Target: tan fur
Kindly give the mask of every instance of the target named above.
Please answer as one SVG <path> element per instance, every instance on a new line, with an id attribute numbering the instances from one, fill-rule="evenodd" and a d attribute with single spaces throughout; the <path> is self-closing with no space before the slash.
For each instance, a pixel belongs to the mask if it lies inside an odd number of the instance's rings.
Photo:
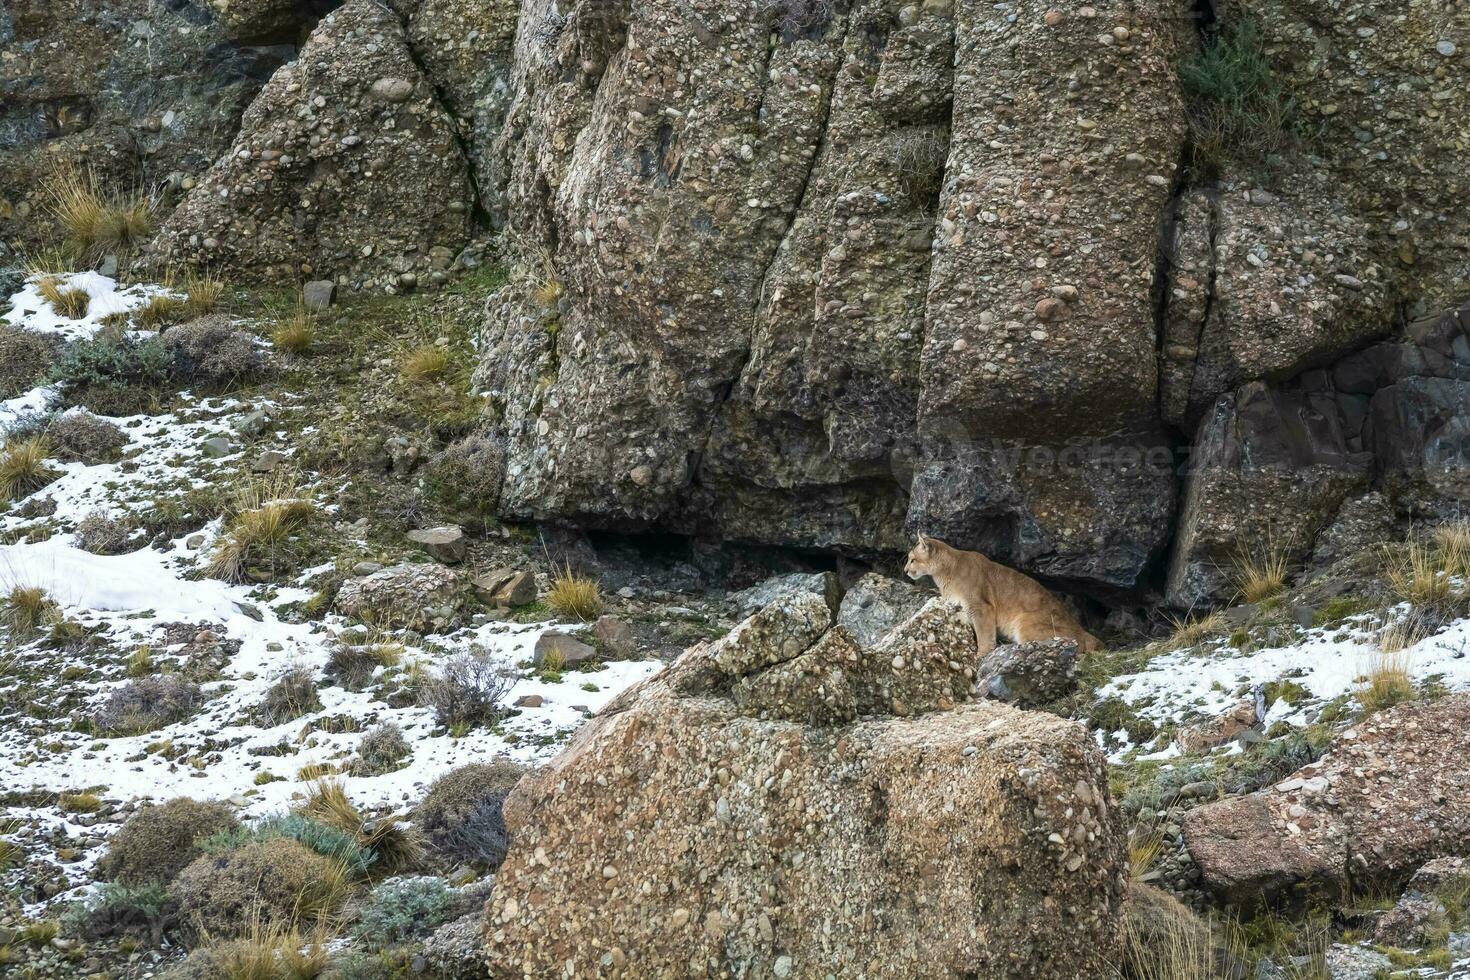
<path id="1" fill-rule="evenodd" d="M 920 535 L 917 544 L 909 553 L 904 573 L 916 580 L 926 575 L 932 578 L 945 598 L 959 602 L 973 623 L 979 654 L 989 653 L 996 645 L 998 632 L 1016 643 L 1044 640 L 1060 637 L 1075 640 L 1081 653 L 1102 649 L 1102 644 L 1079 625 L 1066 607 L 1043 586 L 1022 573 L 997 563 L 976 552 L 958 550 L 936 539 Z"/>

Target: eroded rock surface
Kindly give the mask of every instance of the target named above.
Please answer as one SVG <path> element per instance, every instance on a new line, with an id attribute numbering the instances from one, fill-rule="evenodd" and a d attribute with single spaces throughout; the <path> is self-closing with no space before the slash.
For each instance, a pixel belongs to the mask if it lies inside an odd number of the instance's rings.
<path id="1" fill-rule="evenodd" d="M 246 276 L 299 278 L 342 277 L 359 286 L 367 279 L 406 289 L 446 268 L 466 239 L 473 201 L 467 165 L 449 119 L 408 48 L 400 21 L 391 10 L 372 0 L 352 0 L 323 19 L 293 62 L 276 73 L 245 113 L 236 140 L 169 217 L 154 245 L 158 258 L 198 264 L 227 263 L 233 272 Z"/>
<path id="2" fill-rule="evenodd" d="M 1184 839 L 1206 886 L 1228 901 L 1252 901 L 1306 888 L 1346 895 L 1348 889 L 1401 882 L 1430 859 L 1464 854 L 1470 828 L 1470 772 L 1463 764 L 1464 734 L 1470 719 L 1470 695 L 1456 694 L 1432 702 L 1407 704 L 1379 713 L 1340 736 L 1322 759 L 1258 793 L 1206 805 L 1190 811 L 1183 822 Z"/>
<path id="3" fill-rule="evenodd" d="M 871 652 L 859 649 L 820 597 L 809 593 L 779 600 L 714 644 L 694 649 L 665 671 L 614 700 L 554 761 L 521 782 L 505 804 L 512 844 L 486 915 L 487 958 L 493 975 L 508 977 L 564 970 L 577 975 L 611 969 L 642 976 L 705 974 L 808 976 L 857 974 L 879 977 L 1091 977 L 1107 972 L 1116 957 L 1125 876 L 1123 836 L 1107 795 L 1103 760 L 1082 726 L 991 702 L 943 704 L 949 678 L 967 678 L 957 621 L 934 603 Z M 847 696 L 877 712 L 857 722 L 825 711 Z M 881 710 L 901 701 L 908 718 Z"/>

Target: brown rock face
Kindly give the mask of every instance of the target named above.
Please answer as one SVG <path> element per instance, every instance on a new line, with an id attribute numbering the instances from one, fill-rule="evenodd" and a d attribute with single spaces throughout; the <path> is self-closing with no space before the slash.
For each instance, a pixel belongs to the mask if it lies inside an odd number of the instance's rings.
<path id="1" fill-rule="evenodd" d="M 1341 735 L 1324 758 L 1269 788 L 1247 796 L 1206 805 L 1188 813 L 1183 824 L 1184 840 L 1208 887 L 1229 901 L 1268 899 L 1297 890 L 1321 889 L 1341 894 L 1352 888 L 1401 883 L 1419 866 L 1436 857 L 1464 854 L 1470 833 L 1470 772 L 1463 764 L 1466 726 L 1470 723 L 1470 695 L 1455 695 L 1431 702 L 1404 705 L 1382 712 Z"/>
<path id="2" fill-rule="evenodd" d="M 1104 764 L 1084 730 L 1073 723 L 992 703 L 969 703 L 947 710 L 916 709 L 908 719 L 881 714 L 856 722 L 817 723 L 756 717 L 739 693 L 828 649 L 857 650 L 819 597 L 807 595 L 779 601 L 718 642 L 695 651 L 608 706 L 552 764 L 523 780 L 505 804 L 512 849 L 500 871 L 485 924 L 491 975 L 759 976 L 986 977 L 1097 977 L 1110 969 L 1118 952 L 1124 839 L 1106 792 Z M 931 662 L 944 637 L 920 614 L 906 643 L 884 648 L 892 674 L 951 671 Z M 787 717 L 809 715 L 833 687 L 817 685 L 785 702 L 807 706 Z M 833 656 L 824 679 L 832 681 L 845 656 Z"/>
<path id="3" fill-rule="evenodd" d="M 1158 215 L 1167 200 L 1184 124 L 1170 61 L 1190 39 L 1188 25 L 1165 3 L 1108 4 L 1048 26 L 1046 4 L 895 7 L 869 0 L 848 9 L 804 2 L 635 6 L 628 13 L 585 2 L 560 17 L 548 2 L 523 4 L 514 99 L 500 143 L 508 222 L 541 250 L 490 316 L 482 381 L 507 407 L 497 433 L 508 449 L 502 508 L 516 514 L 628 525 L 659 523 L 769 541 L 864 548 L 901 548 L 907 527 L 942 519 L 1021 565 L 1111 584 L 1131 584 L 1161 542 L 1173 496 L 1172 477 L 1122 468 L 1125 489 L 1114 493 L 1099 472 L 1039 461 L 954 461 L 1002 439 L 1051 448 L 1103 435 L 1134 453 L 1162 441 L 1148 425 L 1155 393 L 1150 287 Z M 950 473 L 972 472 L 944 517 Z"/>
<path id="4" fill-rule="evenodd" d="M 293 62 L 276 73 L 244 115 L 236 140 L 168 219 L 154 247 L 159 256 L 197 263 L 227 263 L 232 271 L 249 276 L 347 276 L 360 285 L 363 277 L 400 286 L 430 272 L 436 249 L 450 254 L 465 242 L 473 199 L 466 163 L 449 120 L 406 45 L 401 24 L 392 11 L 371 0 L 353 0 L 323 19 Z"/>

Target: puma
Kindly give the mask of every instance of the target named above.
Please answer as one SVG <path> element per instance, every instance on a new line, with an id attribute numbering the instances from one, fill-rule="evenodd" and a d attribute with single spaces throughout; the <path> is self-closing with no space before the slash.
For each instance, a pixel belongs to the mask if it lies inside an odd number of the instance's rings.
<path id="1" fill-rule="evenodd" d="M 933 579 L 943 597 L 958 602 L 972 622 L 980 655 L 988 653 L 996 647 L 998 631 L 1016 643 L 1051 639 L 1057 637 L 1074 640 L 1083 654 L 1103 648 L 1099 640 L 1083 629 L 1064 605 L 1043 586 L 1022 573 L 997 563 L 976 552 L 958 550 L 937 539 L 921 535 L 906 559 L 905 572 L 914 581 L 927 575 Z"/>

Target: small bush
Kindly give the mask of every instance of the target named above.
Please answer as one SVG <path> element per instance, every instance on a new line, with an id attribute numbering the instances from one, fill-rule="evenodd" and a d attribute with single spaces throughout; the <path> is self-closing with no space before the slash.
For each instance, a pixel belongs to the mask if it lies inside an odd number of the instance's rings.
<path id="1" fill-rule="evenodd" d="M 403 355 L 400 365 L 400 374 L 405 380 L 413 382 L 435 380 L 443 376 L 449 365 L 448 353 L 445 349 L 432 345 L 425 345 L 409 351 Z"/>
<path id="2" fill-rule="evenodd" d="M 384 774 L 399 768 L 399 764 L 411 754 L 411 749 L 398 726 L 390 721 L 378 725 L 365 734 L 359 742 L 357 763 L 353 769 L 353 774 L 367 776 Z"/>
<path id="3" fill-rule="evenodd" d="M 1170 636 L 1165 640 L 1165 649 L 1176 650 L 1195 646 L 1208 637 L 1220 631 L 1226 621 L 1221 613 L 1211 613 L 1202 616 L 1168 617 L 1171 630 Z"/>
<path id="4" fill-rule="evenodd" d="M 313 317 L 304 307 L 300 307 L 288 318 L 279 322 L 271 331 L 270 338 L 274 346 L 291 354 L 300 355 L 309 351 L 315 341 L 315 323 Z"/>
<path id="5" fill-rule="evenodd" d="M 575 574 L 568 563 L 554 578 L 551 587 L 546 596 L 546 600 L 551 609 L 559 615 L 587 622 L 595 619 L 602 613 L 604 606 L 598 582 L 594 579 Z"/>
<path id="6" fill-rule="evenodd" d="M 151 883 L 138 886 L 105 883 L 79 908 L 80 930 L 84 938 L 94 940 L 128 935 L 145 937 L 151 945 L 162 944 L 165 931 L 176 922 L 178 907 L 162 884 Z"/>
<path id="7" fill-rule="evenodd" d="M 452 444 L 432 459 L 427 467 L 424 482 L 426 494 L 444 506 L 483 516 L 493 515 L 498 506 L 504 470 L 504 454 L 499 444 L 488 436 L 472 434 Z"/>
<path id="8" fill-rule="evenodd" d="M 82 550 L 99 555 L 118 555 L 133 550 L 130 540 L 136 528 L 127 518 L 112 517 L 100 511 L 92 511 L 78 523 L 75 534 L 77 544 Z"/>
<path id="9" fill-rule="evenodd" d="M 46 375 L 56 355 L 56 345 L 46 335 L 6 325 L 0 327 L 0 400 L 14 398 L 36 387 Z"/>
<path id="10" fill-rule="evenodd" d="M 92 793 L 82 792 L 84 793 L 64 793 L 59 795 L 57 805 L 62 812 L 71 813 L 94 813 L 101 808 L 102 802 L 100 798 Z"/>
<path id="11" fill-rule="evenodd" d="M 376 856 L 362 846 L 354 835 L 301 814 L 294 813 L 281 816 L 269 817 L 252 827 L 237 827 L 212 835 L 200 842 L 204 853 L 217 854 L 238 848 L 247 843 L 263 841 L 278 837 L 285 837 L 299 842 L 317 854 L 340 862 L 355 876 L 361 877 L 367 874 Z"/>
<path id="12" fill-rule="evenodd" d="M 498 759 L 491 763 L 473 764 L 455 769 L 436 780 L 415 813 L 416 820 L 426 837 L 431 853 L 452 864 L 466 863 L 495 870 L 503 860 L 508 846 L 508 835 L 502 813 L 504 799 L 526 772 L 525 768 L 507 759 Z"/>
<path id="13" fill-rule="evenodd" d="M 1441 609 L 1462 592 L 1462 586 L 1457 580 L 1457 575 L 1463 571 L 1464 557 L 1458 550 L 1439 548 L 1422 541 L 1411 541 L 1401 553 L 1388 552 L 1385 559 L 1384 577 L 1394 596 L 1398 599 L 1426 609 Z"/>
<path id="14" fill-rule="evenodd" d="M 60 474 L 46 464 L 51 449 L 48 441 L 40 436 L 8 438 L 0 452 L 0 500 L 19 500 L 29 496 L 59 478 Z"/>
<path id="15" fill-rule="evenodd" d="M 130 440 L 121 428 L 111 422 L 85 411 L 75 410 L 51 417 L 45 426 L 44 433 L 56 457 L 63 460 L 76 461 L 92 464 L 115 461 Z"/>
<path id="16" fill-rule="evenodd" d="M 199 842 L 212 835 L 233 831 L 240 826 L 227 804 L 178 797 L 161 804 L 150 804 L 139 809 L 109 838 L 107 851 L 97 866 L 100 878 L 126 886 L 166 885 L 186 866 L 203 853 Z"/>
<path id="17" fill-rule="evenodd" d="M 135 679 L 116 689 L 94 719 L 97 730 L 104 735 L 123 736 L 143 734 L 182 720 L 192 714 L 201 700 L 198 686 L 173 675 L 154 675 Z"/>
<path id="18" fill-rule="evenodd" d="M 172 890 L 195 934 L 216 937 L 239 936 L 255 924 L 267 928 L 287 928 L 324 921 L 338 910 L 351 884 L 347 870 L 338 862 L 318 855 L 299 842 L 281 836 L 215 854 L 205 854 L 195 859 L 176 877 Z"/>
<path id="19" fill-rule="evenodd" d="M 259 372 L 264 363 L 253 336 L 243 331 L 235 329 L 227 315 L 216 314 L 189 321 L 163 334 L 163 345 L 172 354 L 174 374 L 184 382 L 218 387 L 232 385 Z"/>
<path id="20" fill-rule="evenodd" d="M 469 651 L 449 658 L 442 666 L 439 675 L 428 680 L 421 692 L 422 703 L 433 709 L 438 723 L 446 729 L 494 723 L 504 711 L 503 699 L 519 678 L 514 672 L 501 666 L 489 650 L 476 647 Z"/>
<path id="21" fill-rule="evenodd" d="M 1204 49 L 1180 65 L 1180 78 L 1189 97 L 1188 116 L 1191 135 L 1193 164 L 1202 170 L 1216 169 L 1227 159 L 1262 160 L 1288 146 L 1294 101 L 1274 76 L 1257 23 L 1247 16 L 1234 17 Z"/>
<path id="22" fill-rule="evenodd" d="M 16 637 L 29 637 L 42 628 L 58 621 L 61 615 L 60 609 L 45 590 L 39 587 L 17 585 L 12 587 L 5 596 L 0 612 L 4 617 L 0 620 Z"/>
<path id="23" fill-rule="evenodd" d="M 50 379 L 68 393 L 92 388 L 123 389 L 132 386 L 157 386 L 168 380 L 171 362 L 171 355 L 156 338 L 137 340 L 127 336 L 99 336 L 92 339 L 77 341 L 65 347 L 50 371 Z"/>
<path id="24" fill-rule="evenodd" d="M 293 720 L 308 713 L 321 710 L 322 706 L 317 693 L 317 680 L 314 671 L 305 665 L 296 665 L 285 670 L 268 690 L 259 707 L 260 718 L 265 725 L 269 727 Z"/>
<path id="25" fill-rule="evenodd" d="M 386 882 L 376 887 L 361 910 L 354 933 L 370 950 L 406 942 L 426 936 L 436 928 L 455 917 L 457 909 L 456 895 L 440 877 L 420 877 Z"/>

